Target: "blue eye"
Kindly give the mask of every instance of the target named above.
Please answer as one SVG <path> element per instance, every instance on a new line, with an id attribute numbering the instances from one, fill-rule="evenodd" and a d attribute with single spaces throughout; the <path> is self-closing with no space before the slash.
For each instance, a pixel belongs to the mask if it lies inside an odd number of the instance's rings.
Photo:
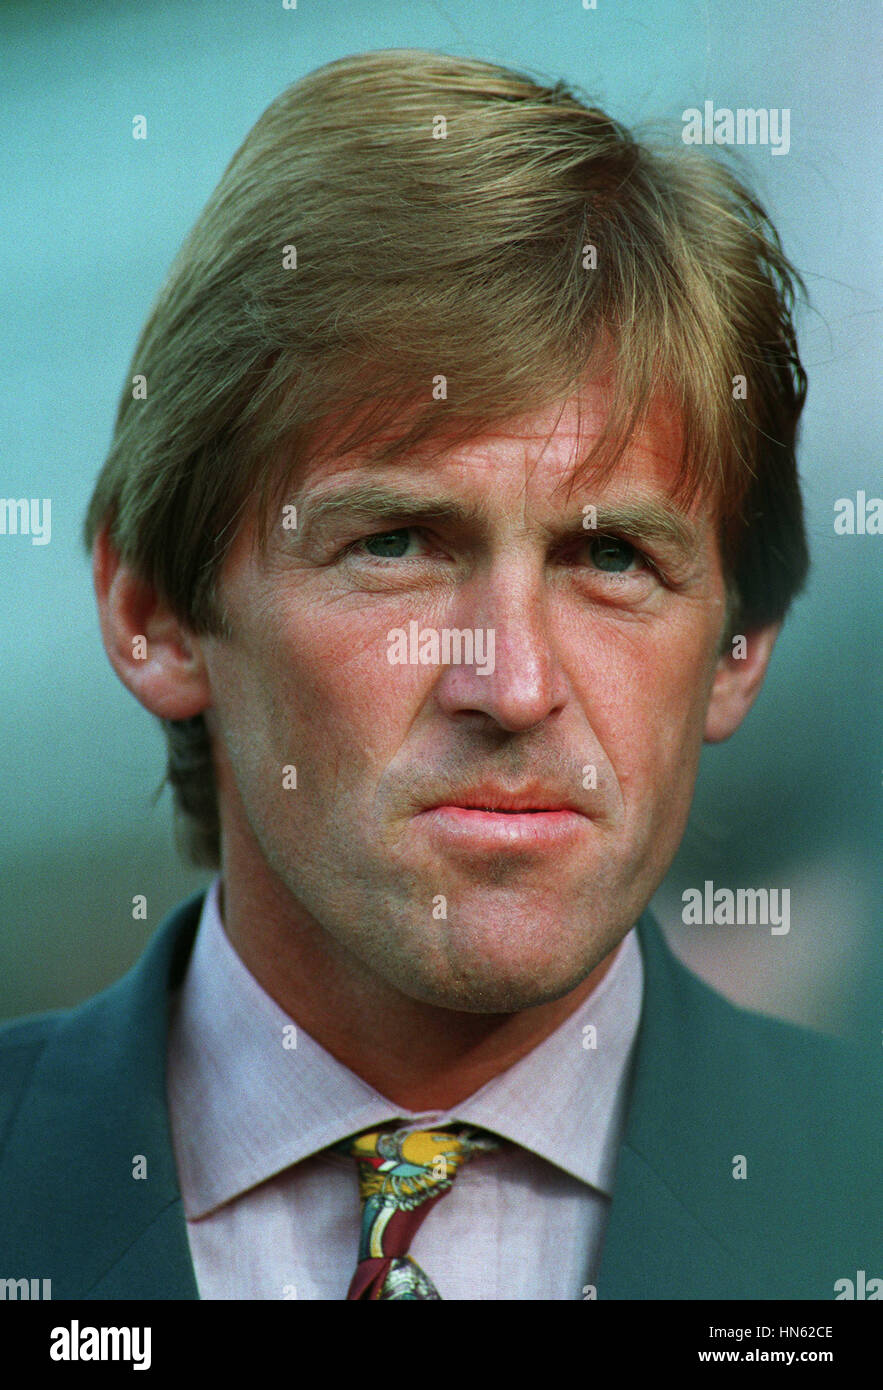
<path id="1" fill-rule="evenodd" d="M 374 534 L 363 539 L 360 543 L 371 554 L 379 558 L 400 558 L 405 555 L 411 542 L 411 528 L 401 528 L 387 532 Z"/>
<path id="2" fill-rule="evenodd" d="M 617 536 L 594 536 L 588 544 L 593 564 L 599 569 L 608 573 L 624 573 L 640 560 L 640 554 L 630 543 Z"/>

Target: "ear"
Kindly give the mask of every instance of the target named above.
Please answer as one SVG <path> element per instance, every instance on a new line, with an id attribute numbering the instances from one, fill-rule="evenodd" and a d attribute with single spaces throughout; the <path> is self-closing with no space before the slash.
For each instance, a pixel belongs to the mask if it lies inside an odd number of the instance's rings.
<path id="1" fill-rule="evenodd" d="M 111 663 L 122 682 L 148 710 L 161 718 L 179 720 L 195 716 L 210 706 L 210 688 L 199 641 L 157 597 L 151 586 L 140 579 L 119 556 L 110 541 L 106 525 L 98 532 L 93 549 L 93 574 L 103 642 Z"/>
<path id="2" fill-rule="evenodd" d="M 781 624 L 775 623 L 744 634 L 735 634 L 729 641 L 717 664 L 707 711 L 704 737 L 706 742 L 713 743 L 726 740 L 738 729 L 754 702 L 762 685 Z"/>

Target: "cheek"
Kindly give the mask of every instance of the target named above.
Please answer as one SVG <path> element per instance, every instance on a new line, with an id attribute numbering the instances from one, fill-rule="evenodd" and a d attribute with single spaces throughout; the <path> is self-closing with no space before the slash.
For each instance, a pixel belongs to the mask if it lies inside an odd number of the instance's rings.
<path id="1" fill-rule="evenodd" d="M 613 767 L 627 816 L 655 819 L 660 811 L 670 811 L 690 800 L 703 737 L 705 713 L 713 674 L 709 635 L 698 624 L 685 630 L 640 628 L 612 631 L 594 647 L 592 660 L 581 667 L 582 701 L 586 716 Z"/>
<path id="2" fill-rule="evenodd" d="M 320 759 L 332 747 L 342 751 L 352 768 L 371 760 L 373 755 L 396 745 L 406 733 L 410 723 L 409 712 L 420 681 L 421 670 L 389 663 L 386 622 L 380 631 L 375 617 L 371 621 L 324 623 L 309 621 L 299 623 L 297 640 L 283 639 L 277 654 L 277 672 L 272 678 L 277 691 L 277 719 L 295 730 L 309 728 L 311 755 Z"/>
<path id="3" fill-rule="evenodd" d="M 366 768 L 383 762 L 408 733 L 424 670 L 388 662 L 387 621 L 364 615 L 342 615 L 319 604 L 299 603 L 296 612 L 277 602 L 274 617 L 252 632 L 246 646 L 236 643 L 217 648 L 209 665 L 217 725 L 227 747 L 238 785 L 244 792 L 246 783 L 256 793 L 289 762 L 297 765 L 298 784 L 319 800 L 341 796 L 363 780 Z"/>

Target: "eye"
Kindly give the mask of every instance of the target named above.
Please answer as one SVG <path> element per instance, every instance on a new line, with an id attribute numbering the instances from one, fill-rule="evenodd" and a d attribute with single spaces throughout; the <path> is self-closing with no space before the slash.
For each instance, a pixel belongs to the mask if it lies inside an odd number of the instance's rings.
<path id="1" fill-rule="evenodd" d="M 588 544 L 592 562 L 596 568 L 607 573 L 625 573 L 633 567 L 642 568 L 643 557 L 639 551 L 627 541 L 617 536 L 600 535 L 592 537 Z"/>
<path id="2" fill-rule="evenodd" d="M 355 543 L 355 550 L 362 548 L 376 558 L 402 558 L 407 555 L 411 546 L 417 539 L 414 528 L 404 527 L 364 537 Z"/>

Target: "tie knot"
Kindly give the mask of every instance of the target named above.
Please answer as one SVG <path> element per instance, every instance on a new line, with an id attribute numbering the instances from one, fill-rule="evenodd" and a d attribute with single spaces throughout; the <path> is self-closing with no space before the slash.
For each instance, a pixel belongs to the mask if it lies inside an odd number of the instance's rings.
<path id="1" fill-rule="evenodd" d="M 411 1130 L 404 1128 L 386 1129 L 360 1134 L 332 1146 L 332 1150 L 357 1160 L 361 1206 L 359 1261 L 347 1299 L 436 1299 L 440 1297 L 431 1280 L 408 1254 L 411 1241 L 430 1208 L 449 1191 L 459 1169 L 474 1156 L 500 1148 L 501 1141 L 483 1130 L 460 1124 L 445 1129 Z"/>
<path id="2" fill-rule="evenodd" d="M 409 1210 L 448 1190 L 460 1168 L 478 1154 L 493 1151 L 499 1147 L 499 1141 L 487 1132 L 465 1125 L 457 1125 L 447 1129 L 411 1130 L 403 1128 L 363 1133 L 334 1146 L 335 1150 L 356 1159 L 358 1164 L 360 1193 L 363 1204 L 370 1200 L 373 1205 Z"/>

